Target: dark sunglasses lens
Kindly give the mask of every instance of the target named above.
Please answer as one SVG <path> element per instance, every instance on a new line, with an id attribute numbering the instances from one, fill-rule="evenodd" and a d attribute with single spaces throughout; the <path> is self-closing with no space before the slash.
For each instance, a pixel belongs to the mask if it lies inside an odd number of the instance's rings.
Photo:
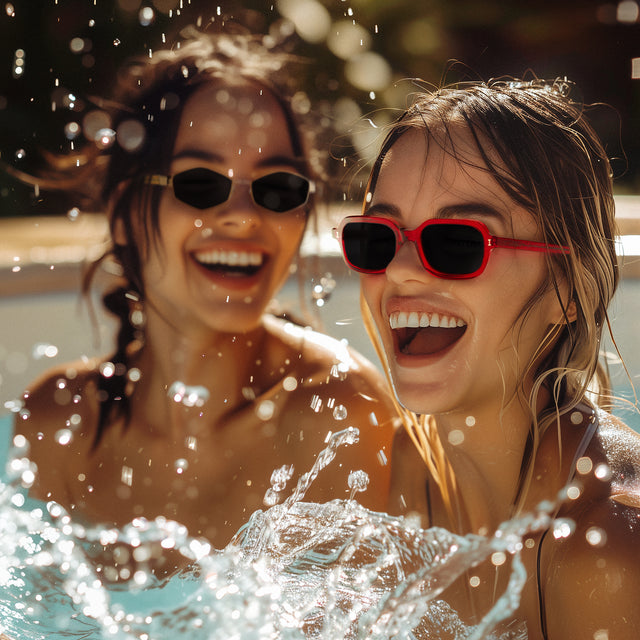
<path id="1" fill-rule="evenodd" d="M 232 183 L 230 179 L 219 173 L 203 168 L 196 168 L 179 173 L 173 177 L 173 186 L 175 197 L 179 200 L 199 209 L 204 209 L 218 205 L 226 201 L 229 196 Z"/>
<path id="2" fill-rule="evenodd" d="M 422 248 L 427 261 L 432 268 L 442 273 L 452 275 L 468 275 L 478 270 L 482 265 L 484 254 L 484 240 L 481 232 L 473 226 L 452 224 L 438 224 L 427 226 L 422 230 L 421 237 Z"/>
<path id="3" fill-rule="evenodd" d="M 306 178 L 287 172 L 276 172 L 257 179 L 252 184 L 252 192 L 254 200 L 258 205 L 275 212 L 285 212 L 299 207 L 305 204 L 309 195 L 310 183 Z"/>
<path id="4" fill-rule="evenodd" d="M 345 225 L 342 232 L 342 241 L 346 259 L 348 263 L 361 270 L 375 272 L 384 270 L 394 258 L 396 247 L 396 240 L 393 230 L 385 225 L 373 222 L 350 222 Z"/>

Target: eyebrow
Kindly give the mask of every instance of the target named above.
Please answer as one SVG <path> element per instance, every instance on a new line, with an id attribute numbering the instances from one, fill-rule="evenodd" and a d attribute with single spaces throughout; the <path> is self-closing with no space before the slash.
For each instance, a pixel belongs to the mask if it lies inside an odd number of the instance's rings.
<path id="1" fill-rule="evenodd" d="M 279 155 L 266 157 L 259 161 L 256 165 L 259 168 L 267 168 L 275 166 L 289 166 L 300 172 L 306 170 L 306 162 L 304 158 L 285 155 Z M 172 162 L 183 158 L 201 160 L 214 163 L 223 164 L 229 160 L 214 152 L 202 149 L 194 148 L 186 148 L 173 155 Z"/>
<path id="2" fill-rule="evenodd" d="M 485 203 L 476 202 L 464 203 L 444 206 L 438 210 L 435 217 L 439 219 L 451 219 L 461 217 L 469 217 L 470 215 L 493 218 L 505 222 L 506 218 L 504 213 L 492 206 Z M 400 209 L 395 205 L 388 203 L 378 203 L 369 207 L 364 211 L 364 215 L 376 215 L 383 214 L 399 220 L 402 217 Z"/>

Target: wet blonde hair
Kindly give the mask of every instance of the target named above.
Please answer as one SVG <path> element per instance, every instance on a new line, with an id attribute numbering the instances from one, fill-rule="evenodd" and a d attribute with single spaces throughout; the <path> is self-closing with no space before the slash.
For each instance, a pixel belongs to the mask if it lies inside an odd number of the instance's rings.
<path id="1" fill-rule="evenodd" d="M 382 164 L 389 150 L 406 131 L 423 131 L 427 145 L 436 143 L 460 163 L 469 165 L 468 140 L 472 139 L 472 155 L 482 159 L 481 169 L 488 172 L 511 199 L 534 215 L 545 243 L 569 246 L 569 254 L 546 254 L 548 278 L 522 308 L 520 320 L 525 321 L 544 293 L 554 288 L 566 321 L 551 328 L 531 361 L 523 369 L 521 380 L 533 372 L 534 384 L 529 391 L 521 383 L 519 393 L 525 393 L 531 412 L 530 446 L 523 460 L 515 512 L 522 508 L 530 484 L 533 465 L 542 435 L 555 424 L 561 447 L 560 418 L 588 398 L 597 405 L 605 405 L 610 393 L 609 375 L 599 361 L 600 342 L 604 326 L 611 332 L 607 309 L 617 287 L 619 276 L 615 245 L 615 225 L 611 166 L 601 142 L 585 116 L 585 107 L 570 97 L 571 85 L 566 81 L 523 81 L 511 79 L 461 85 L 420 94 L 388 131 L 369 177 L 367 199 L 374 192 Z M 440 489 L 454 525 L 456 482 L 433 421 L 428 415 L 417 415 L 398 406 L 408 431 Z M 379 356 L 385 361 L 369 310 L 363 309 L 365 320 Z M 541 389 L 547 389 L 552 400 L 541 412 L 536 409 Z M 464 145 L 459 144 L 461 127 L 468 133 Z"/>

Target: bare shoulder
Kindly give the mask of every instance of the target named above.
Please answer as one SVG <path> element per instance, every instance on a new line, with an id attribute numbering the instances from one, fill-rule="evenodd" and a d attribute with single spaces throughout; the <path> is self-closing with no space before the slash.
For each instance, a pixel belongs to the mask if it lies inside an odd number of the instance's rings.
<path id="1" fill-rule="evenodd" d="M 343 488 L 347 487 L 346 474 L 351 470 L 365 470 L 369 477 L 369 489 L 361 496 L 363 505 L 379 511 L 386 507 L 389 488 L 391 448 L 398 416 L 391 398 L 390 388 L 383 376 L 373 364 L 342 342 L 313 330 L 288 323 L 280 323 L 269 327 L 290 349 L 297 362 L 291 369 L 291 379 L 282 381 L 286 389 L 289 383 L 296 392 L 289 394 L 283 428 L 290 430 L 299 427 L 305 431 L 305 446 L 312 448 L 316 454 L 323 448 L 328 434 L 355 426 L 359 432 L 358 444 L 340 450 L 334 469 L 337 473 L 325 474 L 315 483 L 316 487 L 332 497 L 343 497 Z"/>
<path id="2" fill-rule="evenodd" d="M 366 407 L 369 414 L 372 404 L 378 405 L 380 410 L 376 420 L 378 424 L 386 422 L 396 415 L 391 398 L 390 387 L 380 372 L 370 361 L 341 341 L 308 328 L 274 319 L 269 323 L 269 329 L 289 347 L 297 360 L 294 367 L 298 381 L 308 389 L 322 390 L 322 395 L 331 398 L 344 404 L 348 401 L 354 411 L 360 405 Z"/>
<path id="3" fill-rule="evenodd" d="M 640 501 L 640 436 L 616 418 L 600 412 L 600 427 L 588 452 L 597 464 L 582 479 L 583 494 L 567 512 L 575 527 L 572 535 L 555 541 L 546 549 L 544 566 L 548 567 L 544 583 L 547 622 L 549 626 L 549 639 L 573 637 L 597 637 L 597 632 L 602 630 L 602 637 L 626 639 L 636 638 L 640 619 Z"/>
<path id="4" fill-rule="evenodd" d="M 38 488 L 43 485 L 56 491 L 63 479 L 61 471 L 71 458 L 86 453 L 90 446 L 89 433 L 93 432 L 97 414 L 98 403 L 95 382 L 98 362 L 91 360 L 83 360 L 61 365 L 48 370 L 30 383 L 23 393 L 24 412 L 15 424 L 14 432 L 25 436 L 29 446 L 29 458 L 38 465 L 38 479 L 32 490 L 35 497 L 45 497 Z M 71 438 L 71 433 L 78 437 Z"/>
<path id="5" fill-rule="evenodd" d="M 640 480 L 640 434 L 630 428 L 619 419 L 604 412 L 599 413 L 599 427 L 596 435 L 598 444 L 604 453 L 610 470 L 611 477 L 612 491 L 622 494 L 628 491 L 632 493 L 638 492 Z"/>

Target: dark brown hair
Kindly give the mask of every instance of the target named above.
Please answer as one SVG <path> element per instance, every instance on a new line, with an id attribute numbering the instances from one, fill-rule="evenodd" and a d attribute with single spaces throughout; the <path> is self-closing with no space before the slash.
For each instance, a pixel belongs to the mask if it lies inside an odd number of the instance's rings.
<path id="1" fill-rule="evenodd" d="M 112 239 L 116 228 L 125 234 L 125 242 L 113 243 L 108 253 L 89 270 L 84 283 L 85 293 L 89 291 L 98 266 L 106 258 L 113 259 L 122 271 L 123 284 L 103 296 L 104 306 L 119 319 L 116 350 L 111 359 L 112 366 L 102 367 L 98 383 L 100 410 L 94 446 L 98 445 L 106 427 L 121 415 L 128 421 L 130 410 L 128 398 L 130 345 L 143 334 L 131 320 L 132 300 L 145 301 L 145 285 L 141 275 L 141 263 L 147 247 L 158 241 L 158 212 L 161 190 L 145 183 L 145 176 L 152 174 L 168 174 L 176 135 L 185 103 L 201 86 L 213 83 L 236 83 L 240 80 L 259 84 L 273 95 L 283 111 L 295 155 L 300 157 L 304 172 L 318 182 L 322 171 L 310 158 L 308 151 L 312 146 L 313 131 L 296 111 L 289 67 L 297 59 L 277 46 L 272 46 L 267 38 L 244 34 L 204 34 L 193 30 L 174 49 L 155 52 L 151 57 L 131 60 L 121 71 L 114 98 L 99 105 L 109 120 L 108 134 L 115 138 L 108 149 L 91 148 L 84 155 L 74 178 L 75 184 L 83 183 L 90 194 L 108 214 Z"/>

